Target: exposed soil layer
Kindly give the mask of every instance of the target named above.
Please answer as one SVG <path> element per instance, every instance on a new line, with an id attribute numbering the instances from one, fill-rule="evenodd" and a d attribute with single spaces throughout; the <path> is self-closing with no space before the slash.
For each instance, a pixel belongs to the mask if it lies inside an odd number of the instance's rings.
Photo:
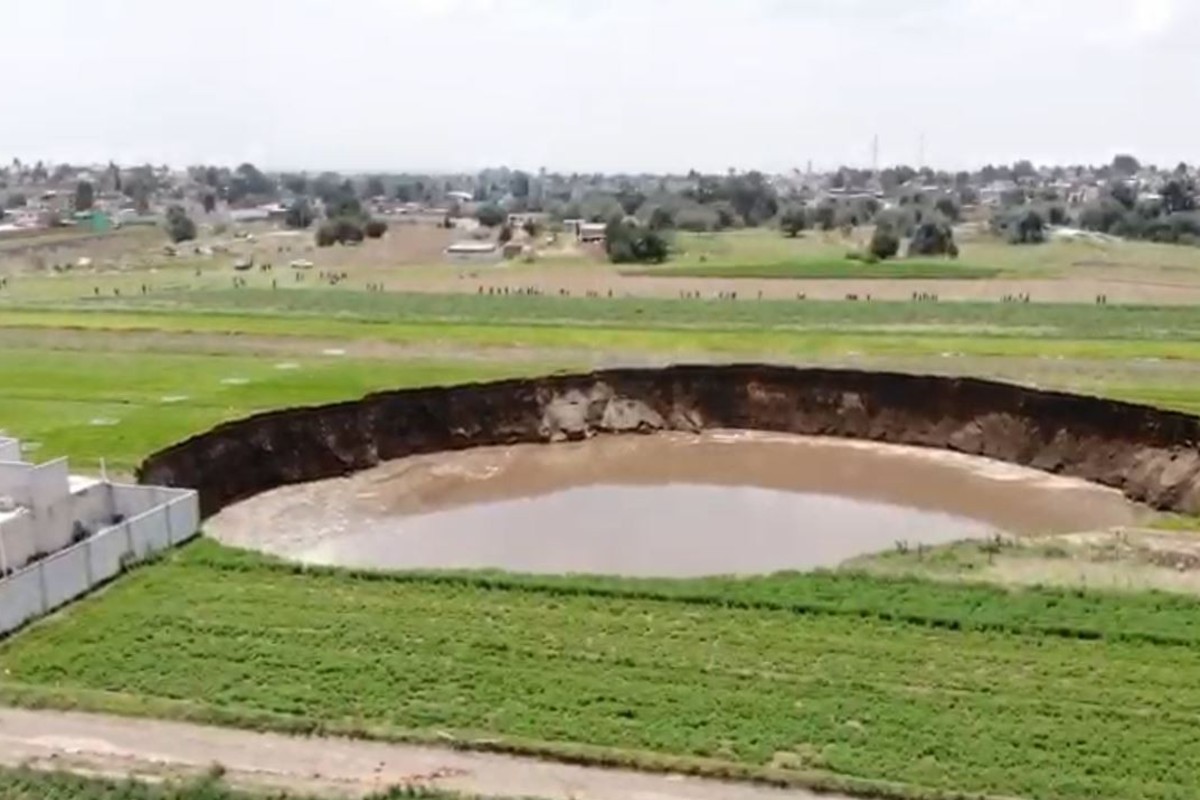
<path id="1" fill-rule="evenodd" d="M 1093 481 L 1119 489 L 1129 498 L 1161 509 L 1192 513 L 1200 511 L 1200 417 L 1119 402 L 1031 389 L 985 380 L 843 370 L 805 369 L 759 365 L 697 366 L 622 370 L 379 393 L 351 402 L 267 413 L 222 425 L 151 456 L 138 470 L 141 481 L 198 489 L 204 517 L 232 503 L 278 486 L 340 476 L 410 455 L 490 445 L 578 440 L 601 434 L 743 429 L 851 438 L 954 450 Z"/>
<path id="2" fill-rule="evenodd" d="M 369 568 L 496 568 L 522 572 L 687 576 L 833 567 L 847 559 L 905 544 L 913 548 L 1004 533 L 1061 533 L 1134 524 L 1144 511 L 1113 489 L 990 460 L 943 451 L 849 440 L 742 431 L 712 431 L 698 434 L 666 432 L 653 436 L 614 436 L 548 446 L 527 444 L 409 457 L 340 478 L 278 488 L 228 507 L 207 522 L 205 532 L 223 542 L 305 562 Z"/>

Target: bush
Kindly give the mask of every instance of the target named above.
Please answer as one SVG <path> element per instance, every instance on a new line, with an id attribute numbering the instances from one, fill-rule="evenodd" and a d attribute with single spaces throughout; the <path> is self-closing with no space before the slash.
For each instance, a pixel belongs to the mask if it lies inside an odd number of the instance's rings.
<path id="1" fill-rule="evenodd" d="M 336 226 L 331 220 L 322 224 L 316 232 L 315 239 L 317 247 L 327 247 L 331 246 L 337 242 Z"/>
<path id="2" fill-rule="evenodd" d="M 498 241 L 502 244 L 506 243 L 512 240 L 514 233 L 512 227 L 505 223 L 500 229 L 498 236 Z"/>
<path id="3" fill-rule="evenodd" d="M 900 239 L 889 225 L 878 225 L 872 236 L 869 247 L 869 253 L 881 261 L 894 257 L 898 252 L 900 247 Z"/>
<path id="4" fill-rule="evenodd" d="M 363 229 L 366 237 L 374 239 L 380 238 L 388 231 L 388 225 L 386 221 L 378 219 L 372 219 L 366 223 Z"/>
<path id="5" fill-rule="evenodd" d="M 908 248 L 908 256 L 941 256 L 950 255 L 951 247 L 957 252 L 951 227 L 947 223 L 936 221 L 925 221 L 916 227 Z"/>
<path id="6" fill-rule="evenodd" d="M 336 244 L 358 243 L 364 239 L 364 230 L 356 221 L 346 218 L 340 218 L 334 220 L 330 220 L 321 225 L 316 232 L 316 244 L 320 247 L 326 247 Z"/>
<path id="7" fill-rule="evenodd" d="M 195 239 L 197 232 L 196 225 L 181 206 L 173 205 L 168 209 L 166 217 L 166 229 L 171 242 L 178 243 Z"/>
<path id="8" fill-rule="evenodd" d="M 489 203 L 479 207 L 476 213 L 476 216 L 480 224 L 486 227 L 493 228 L 502 224 L 506 218 L 504 211 L 499 206 Z"/>

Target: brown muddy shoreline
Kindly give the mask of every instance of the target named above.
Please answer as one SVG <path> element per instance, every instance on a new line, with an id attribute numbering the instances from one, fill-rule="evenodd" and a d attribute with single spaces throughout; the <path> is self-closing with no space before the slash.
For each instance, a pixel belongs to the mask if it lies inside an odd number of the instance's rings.
<path id="1" fill-rule="evenodd" d="M 618 370 L 377 393 L 352 402 L 271 412 L 224 424 L 150 456 L 137 471 L 142 482 L 194 488 L 200 492 L 202 516 L 208 517 L 230 504 L 275 487 L 345 475 L 405 456 L 481 446 L 576 440 L 600 434 L 739 429 L 840 437 L 937 448 L 982 456 L 1107 485 L 1156 508 L 1187 513 L 1200 512 L 1200 417 L 1138 405 L 1026 388 L 992 381 L 847 370 L 807 369 L 758 365 L 700 366 Z"/>

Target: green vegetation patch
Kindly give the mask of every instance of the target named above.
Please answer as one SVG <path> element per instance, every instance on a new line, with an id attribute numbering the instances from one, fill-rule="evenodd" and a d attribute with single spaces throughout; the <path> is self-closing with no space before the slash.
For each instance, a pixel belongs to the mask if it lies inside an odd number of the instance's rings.
<path id="1" fill-rule="evenodd" d="M 974 266 L 948 261 L 895 260 L 872 263 L 834 258 L 823 259 L 816 258 L 772 263 L 728 264 L 691 264 L 622 271 L 626 275 L 678 278 L 808 279 L 853 280 L 876 279 L 960 279 L 964 280 L 994 278 L 1002 273 L 999 269 Z"/>
<path id="2" fill-rule="evenodd" d="M 679 756 L 733 774 L 791 774 L 829 786 L 892 786 L 891 795 L 928 796 L 933 789 L 1043 798 L 1191 798 L 1200 768 L 1200 690 L 1191 678 L 1200 630 L 1200 603 L 1186 597 L 997 589 L 827 574 L 691 581 L 511 577 L 500 575 L 389 575 L 301 569 L 201 541 L 0 646 L 0 697 L 14 701 L 162 713 L 268 727 L 396 738 L 444 736 L 552 755 L 589 753 L 614 763 L 652 763 L 656 755 Z"/>

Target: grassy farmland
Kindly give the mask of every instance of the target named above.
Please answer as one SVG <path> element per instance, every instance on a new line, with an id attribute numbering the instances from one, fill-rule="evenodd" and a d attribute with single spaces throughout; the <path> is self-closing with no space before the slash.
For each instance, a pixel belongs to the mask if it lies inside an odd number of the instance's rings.
<path id="1" fill-rule="evenodd" d="M 201 542 L 0 647 L 0 694 L 10 701 L 176 716 L 283 730 L 314 730 L 413 741 L 451 733 L 462 741 L 487 739 L 491 748 L 748 777 L 755 776 L 904 796 L 932 796 L 937 789 L 1044 798 L 1190 798 L 1200 761 L 1193 730 L 1200 697 L 1189 676 L 1197 639 L 1197 601 L 1153 596 L 1087 596 L 1038 590 L 1013 595 L 997 590 L 842 576 L 783 576 L 755 582 L 683 582 L 357 575 L 330 571 L 305 572 Z"/>
<path id="2" fill-rule="evenodd" d="M 1200 765 L 1194 730 L 1200 697 L 1187 678 L 1200 640 L 1200 606 L 1187 596 L 1038 589 L 1007 590 L 860 574 L 786 575 L 747 580 L 651 581 L 487 575 L 382 576 L 327 570 L 304 571 L 203 542 L 117 581 L 110 589 L 0 644 L 0 702 L 84 708 L 304 732 L 320 731 L 398 740 L 446 740 L 583 761 L 768 779 L 902 797 L 933 797 L 944 791 L 1042 798 L 1191 798 Z M 0 296 L 0 429 L 36 444 L 35 458 L 68 455 L 81 470 L 130 470 L 150 452 L 220 422 L 266 409 L 347 399 L 378 389 L 453 383 L 619 364 L 752 360 L 987 376 L 1200 412 L 1200 312 L 1190 305 L 996 302 L 1005 289 L 997 283 L 987 302 L 841 302 L 744 293 L 738 302 L 714 300 L 718 285 L 692 271 L 705 301 L 638 291 L 635 276 L 612 296 L 489 294 L 491 276 L 436 276 L 428 263 L 401 272 L 385 265 L 384 242 L 363 246 L 369 264 L 338 287 L 296 280 L 271 289 L 271 274 L 250 274 L 248 288 L 230 289 L 228 271 L 194 274 L 192 262 L 92 275 L 21 275 Z M 1069 276 L 1075 271 L 1153 270 L 1152 292 L 1164 293 L 1200 268 L 1191 249 L 1137 244 L 1094 253 L 1074 244 L 1027 251 L 966 242 L 962 265 L 1009 275 Z M 682 251 L 668 270 L 710 270 L 715 282 L 843 257 L 846 244 L 814 236 L 798 242 L 748 232 L 681 239 Z M 579 271 L 609 269 L 579 262 L 517 267 L 504 274 L 511 285 L 579 281 Z M 386 293 L 361 290 L 377 278 L 389 283 Z M 123 798 L 108 786 L 92 796 Z"/>

